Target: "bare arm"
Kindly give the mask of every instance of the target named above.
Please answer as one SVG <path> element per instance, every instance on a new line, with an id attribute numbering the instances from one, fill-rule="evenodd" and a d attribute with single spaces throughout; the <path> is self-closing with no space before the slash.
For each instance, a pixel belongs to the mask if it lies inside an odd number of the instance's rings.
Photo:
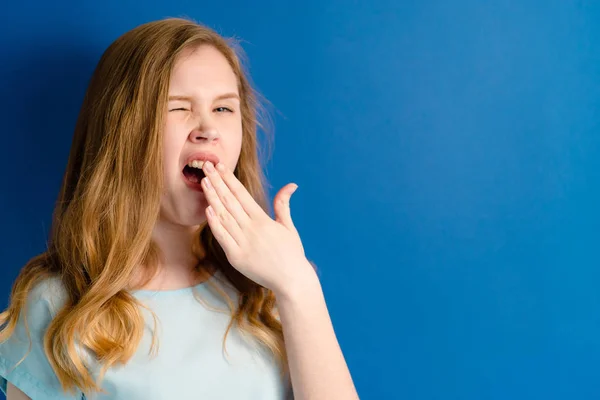
<path id="1" fill-rule="evenodd" d="M 333 328 L 320 283 L 315 275 L 314 280 L 300 288 L 294 289 L 289 293 L 276 296 L 286 344 L 292 384 L 295 400 L 355 400 L 359 398 Z"/>
<path id="2" fill-rule="evenodd" d="M 9 382 L 8 381 L 7 388 L 7 400 L 31 400 L 28 396 Z"/>

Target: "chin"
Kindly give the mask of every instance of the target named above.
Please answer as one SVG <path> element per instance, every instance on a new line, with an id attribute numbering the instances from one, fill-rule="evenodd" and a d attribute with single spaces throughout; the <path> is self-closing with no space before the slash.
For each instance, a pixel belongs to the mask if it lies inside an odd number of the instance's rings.
<path id="1" fill-rule="evenodd" d="M 196 212 L 192 215 L 190 215 L 183 221 L 186 226 L 196 226 L 204 223 L 208 220 L 207 219 L 205 212 L 207 206 L 202 206 L 204 207 L 199 207 Z"/>
<path id="2" fill-rule="evenodd" d="M 201 206 L 194 210 L 186 210 L 186 212 L 162 213 L 160 220 L 164 223 L 178 226 L 183 227 L 196 227 L 207 222 L 207 218 L 205 212 L 206 206 Z"/>
<path id="3" fill-rule="evenodd" d="M 191 228 L 197 228 L 201 225 L 206 223 L 208 219 L 204 216 L 195 216 L 193 217 L 187 218 L 184 220 L 180 220 L 179 223 L 180 226 Z"/>

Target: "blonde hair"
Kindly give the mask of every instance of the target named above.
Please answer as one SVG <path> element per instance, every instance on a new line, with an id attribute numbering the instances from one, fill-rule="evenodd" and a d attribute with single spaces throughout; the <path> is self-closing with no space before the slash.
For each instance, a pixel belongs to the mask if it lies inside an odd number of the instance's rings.
<path id="1" fill-rule="evenodd" d="M 186 50 L 205 44 L 213 46 L 223 54 L 237 77 L 241 103 L 243 135 L 241 153 L 234 173 L 263 209 L 270 212 L 265 189 L 266 181 L 262 172 L 258 142 L 258 128 L 262 128 L 261 119 L 263 109 L 242 65 L 243 52 L 235 40 L 224 38 L 212 30 L 189 19 L 170 18 L 141 25 L 119 37 L 103 54 L 90 81 L 76 125 L 68 163 L 55 209 L 47 251 L 33 258 L 24 266 L 12 287 L 10 305 L 0 316 L 0 343 L 10 337 L 26 304 L 28 295 L 35 285 L 52 276 L 58 276 L 66 289 L 66 302 L 50 323 L 43 339 L 45 353 L 64 390 L 103 391 L 90 373 L 75 344 L 80 344 L 91 351 L 102 366 L 100 377 L 113 365 L 126 363 L 134 354 L 143 335 L 144 322 L 139 303 L 129 290 L 137 266 L 148 266 L 148 280 L 157 272 L 158 250 L 150 236 L 158 217 L 163 184 L 162 133 L 171 71 L 179 55 Z M 206 223 L 200 227 L 193 250 L 198 258 L 197 273 L 201 272 L 200 264 L 213 264 L 240 293 L 236 307 L 231 309 L 231 319 L 223 341 L 234 324 L 270 350 L 286 374 L 287 361 L 281 324 L 277 318 L 274 293 L 247 278 L 232 267 Z"/>

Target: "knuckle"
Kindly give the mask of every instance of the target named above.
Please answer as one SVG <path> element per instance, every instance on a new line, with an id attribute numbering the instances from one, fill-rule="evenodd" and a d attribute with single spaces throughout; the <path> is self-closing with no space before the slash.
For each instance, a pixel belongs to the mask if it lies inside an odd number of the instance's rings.
<path id="1" fill-rule="evenodd" d="M 240 193 L 239 187 L 237 186 L 233 186 L 230 190 L 234 197 L 238 198 Z"/>
<path id="2" fill-rule="evenodd" d="M 231 205 L 231 200 L 232 202 L 231 195 L 227 194 L 226 194 L 222 196 L 222 203 L 225 205 Z"/>
<path id="3" fill-rule="evenodd" d="M 218 215 L 217 213 L 219 219 L 222 221 L 224 221 L 228 220 L 228 214 L 226 210 L 222 209 L 220 211 L 219 209 Z"/>

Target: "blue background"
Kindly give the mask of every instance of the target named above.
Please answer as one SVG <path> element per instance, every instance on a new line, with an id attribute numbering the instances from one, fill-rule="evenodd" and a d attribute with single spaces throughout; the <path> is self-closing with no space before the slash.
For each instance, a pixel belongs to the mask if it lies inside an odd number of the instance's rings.
<path id="1" fill-rule="evenodd" d="M 600 309 L 598 238 L 600 194 L 600 3 L 593 1 L 438 1 L 430 0 L 365 2 L 328 0 L 309 2 L 230 1 L 226 2 L 169 1 L 143 2 L 107 0 L 101 2 L 4 2 L 0 8 L 0 170 L 3 186 L 0 195 L 1 306 L 6 306 L 11 282 L 27 259 L 44 250 L 51 214 L 67 159 L 73 128 L 88 80 L 102 52 L 119 35 L 141 23 L 170 16 L 190 16 L 229 36 L 244 38 L 252 75 L 260 91 L 273 103 L 276 134 L 275 151 L 267 167 L 273 194 L 289 181 L 300 185 L 292 200 L 292 213 L 310 258 L 318 264 L 336 330 L 362 399 L 599 399 Z"/>

